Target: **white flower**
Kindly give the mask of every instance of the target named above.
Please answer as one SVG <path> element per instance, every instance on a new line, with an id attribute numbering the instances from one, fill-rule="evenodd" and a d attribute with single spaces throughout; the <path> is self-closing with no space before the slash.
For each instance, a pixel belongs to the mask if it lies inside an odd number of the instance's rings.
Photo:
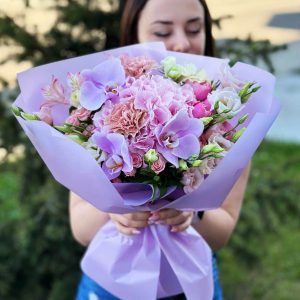
<path id="1" fill-rule="evenodd" d="M 234 88 L 238 93 L 242 87 L 247 83 L 235 77 L 231 69 L 228 64 L 223 64 L 221 67 L 221 76 L 220 81 L 223 87 L 229 87 Z"/>
<path id="2" fill-rule="evenodd" d="M 208 94 L 208 100 L 212 106 L 212 110 L 217 102 L 218 102 L 218 104 L 217 113 L 233 117 L 234 116 L 243 108 L 240 97 L 234 88 L 228 87 L 221 90 L 217 90 L 213 91 L 209 96 Z M 223 112 L 227 110 L 231 110 L 228 112 Z"/>
<path id="3" fill-rule="evenodd" d="M 208 139 L 208 143 L 211 144 L 217 145 L 225 150 L 221 153 L 223 155 L 227 153 L 234 143 L 233 143 L 229 140 L 223 137 L 224 136 L 220 133 L 213 133 Z"/>
<path id="4" fill-rule="evenodd" d="M 100 163 L 106 160 L 106 158 L 107 154 L 99 148 L 97 148 L 99 147 L 90 140 L 92 139 L 90 139 L 86 142 L 82 143 L 82 145 L 95 159 L 98 163 Z"/>
<path id="5" fill-rule="evenodd" d="M 200 172 L 205 175 L 209 175 L 213 170 L 216 166 L 219 159 L 213 158 L 214 157 L 210 157 L 203 159 L 201 166 L 199 168 Z"/>

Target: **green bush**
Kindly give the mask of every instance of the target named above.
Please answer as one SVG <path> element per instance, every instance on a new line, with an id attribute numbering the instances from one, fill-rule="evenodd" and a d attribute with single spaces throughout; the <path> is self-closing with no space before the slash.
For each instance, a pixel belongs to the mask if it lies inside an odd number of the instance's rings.
<path id="1" fill-rule="evenodd" d="M 229 245 L 220 252 L 221 277 L 224 288 L 226 299 L 265 299 L 284 300 L 293 299 L 300 293 L 300 259 L 299 252 L 300 236 L 299 227 L 300 203 L 299 199 L 300 191 L 300 155 L 300 145 L 284 144 L 273 142 L 264 142 L 258 150 L 253 159 L 252 170 L 245 200 L 238 225 Z"/>

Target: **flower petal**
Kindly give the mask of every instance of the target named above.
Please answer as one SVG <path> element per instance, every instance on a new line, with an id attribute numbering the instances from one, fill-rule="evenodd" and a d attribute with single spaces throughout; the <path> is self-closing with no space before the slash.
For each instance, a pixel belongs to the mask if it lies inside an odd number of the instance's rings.
<path id="1" fill-rule="evenodd" d="M 179 167 L 178 158 L 174 155 L 168 150 L 167 149 L 162 147 L 159 145 L 157 145 L 157 150 L 166 160 L 172 164 L 177 168 Z"/>
<path id="2" fill-rule="evenodd" d="M 94 82 L 103 84 L 104 85 L 108 85 L 109 83 L 116 83 L 120 85 L 124 84 L 125 80 L 125 72 L 122 66 L 120 59 L 115 58 L 104 61 L 103 63 L 97 65 L 93 70 L 92 78 Z M 112 81 L 113 78 L 113 82 Z"/>
<path id="3" fill-rule="evenodd" d="M 187 159 L 191 156 L 195 154 L 198 155 L 200 151 L 200 144 L 196 136 L 192 134 L 189 134 L 179 139 L 179 143 L 178 147 L 177 147 L 172 150 L 172 154 L 183 159 Z"/>
<path id="4" fill-rule="evenodd" d="M 95 86 L 92 82 L 88 81 L 87 81 L 82 84 L 80 91 L 80 104 L 85 108 L 91 111 L 99 109 L 104 102 L 106 101 L 106 97 L 104 92 L 103 89 L 100 89 Z"/>

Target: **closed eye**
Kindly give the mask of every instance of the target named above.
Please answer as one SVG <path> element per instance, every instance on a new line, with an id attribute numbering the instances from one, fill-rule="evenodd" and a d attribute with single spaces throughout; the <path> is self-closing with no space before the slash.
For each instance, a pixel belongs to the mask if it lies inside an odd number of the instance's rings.
<path id="1" fill-rule="evenodd" d="M 165 38 L 166 37 L 168 37 L 172 34 L 168 32 L 167 33 L 159 32 L 158 32 L 154 32 L 153 34 L 158 37 Z"/>

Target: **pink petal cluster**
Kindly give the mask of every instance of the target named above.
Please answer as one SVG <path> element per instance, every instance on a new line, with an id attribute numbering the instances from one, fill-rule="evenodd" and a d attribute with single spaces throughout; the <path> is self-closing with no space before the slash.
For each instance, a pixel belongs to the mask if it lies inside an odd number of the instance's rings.
<path id="1" fill-rule="evenodd" d="M 199 168 L 191 168 L 189 169 L 183 173 L 183 176 L 181 182 L 182 183 L 184 187 L 183 188 L 185 193 L 188 194 L 192 192 L 198 188 L 200 186 L 204 179 L 204 175 L 201 173 Z"/>
<path id="2" fill-rule="evenodd" d="M 68 96 L 65 91 L 63 86 L 59 83 L 58 79 L 53 76 L 52 77 L 51 84 L 42 89 L 42 93 L 46 100 L 46 103 L 42 104 L 51 107 L 57 104 L 69 104 Z"/>
<path id="3" fill-rule="evenodd" d="M 131 76 L 137 78 L 145 74 L 151 70 L 155 67 L 156 63 L 155 61 L 146 56 L 140 56 L 132 57 L 127 55 L 123 55 L 120 57 L 121 63 L 125 71 L 126 76 Z"/>
<path id="4" fill-rule="evenodd" d="M 235 130 L 226 120 L 233 118 L 243 107 L 238 91 L 246 84 L 234 76 L 228 66 L 222 69 L 221 84 L 214 88 L 209 80 L 199 82 L 190 69 L 170 64 L 179 75 L 185 79 L 177 82 L 163 67 L 158 71 L 157 63 L 149 57 L 124 55 L 106 60 L 93 68 L 67 75 L 67 91 L 53 75 L 50 84 L 42 90 L 45 100 L 37 114 L 41 120 L 53 126 L 53 113 L 56 105 L 74 107 L 64 124 L 70 137 L 81 144 L 92 154 L 108 178 L 114 182 L 137 182 L 141 178 L 143 182 L 157 184 L 157 178 L 161 179 L 165 176 L 181 182 L 185 193 L 191 193 L 201 185 L 206 176 L 210 174 L 234 143 L 230 140 Z M 151 149 L 155 156 L 151 161 L 146 154 Z M 178 180 L 178 172 L 182 178 Z"/>
<path id="5" fill-rule="evenodd" d="M 116 132 L 121 134 L 125 136 L 135 136 L 146 123 L 148 118 L 148 114 L 146 110 L 137 109 L 134 107 L 134 103 L 132 100 L 125 103 L 119 103 L 113 106 L 112 110 L 110 114 L 107 119 L 107 122 L 112 132 Z"/>
<path id="6" fill-rule="evenodd" d="M 76 109 L 72 111 L 71 115 L 67 118 L 66 123 L 68 123 L 76 126 L 80 125 L 80 122 L 83 121 L 87 121 L 91 114 L 91 111 L 88 110 L 82 107 L 77 109 Z"/>
<path id="7" fill-rule="evenodd" d="M 151 164 L 151 170 L 155 172 L 157 174 L 161 173 L 165 168 L 166 164 L 166 161 L 162 155 L 158 154 L 158 158 L 155 162 Z"/>

